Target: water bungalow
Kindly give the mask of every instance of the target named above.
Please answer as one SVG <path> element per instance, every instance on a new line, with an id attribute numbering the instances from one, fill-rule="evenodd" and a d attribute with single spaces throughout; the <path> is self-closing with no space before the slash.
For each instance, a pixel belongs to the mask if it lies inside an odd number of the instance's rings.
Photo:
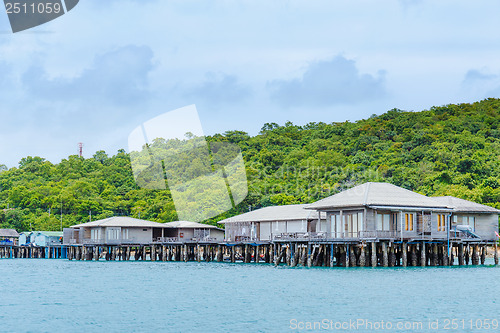
<path id="1" fill-rule="evenodd" d="M 321 235 L 321 228 L 325 229 L 326 219 L 326 214 L 311 210 L 306 209 L 307 204 L 294 204 L 296 205 L 273 206 L 261 208 L 253 211 L 222 220 L 218 223 L 225 225 L 225 237 L 227 242 L 258 241 L 268 241 L 291 237 L 305 237 Z M 318 218 L 321 213 L 321 219 Z"/>
<path id="2" fill-rule="evenodd" d="M 493 240 L 497 239 L 498 221 L 499 210 L 492 207 L 480 204 L 466 200 L 450 196 L 445 196 L 441 197 L 431 197 L 436 200 L 454 209 L 450 218 L 450 230 L 453 236 L 457 236 L 488 240 Z"/>
<path id="3" fill-rule="evenodd" d="M 194 241 L 217 241 L 221 242 L 224 241 L 224 230 L 215 226 L 195 222 L 185 221 L 176 221 L 172 222 L 163 223 L 164 227 L 165 227 L 164 232 L 165 237 L 156 240 L 159 242 L 171 242 Z"/>
<path id="4" fill-rule="evenodd" d="M 216 226 L 187 221 L 177 221 L 165 223 L 161 223 L 128 217 L 111 217 L 105 219 L 79 224 L 65 229 L 64 242 L 66 244 L 133 244 L 147 244 L 161 242 L 206 241 L 224 241 L 224 231 Z"/>
<path id="5" fill-rule="evenodd" d="M 64 244 L 149 244 L 158 238 L 165 237 L 164 231 L 166 227 L 163 223 L 161 223 L 128 217 L 118 216 L 75 225 L 64 229 Z"/>
<path id="6" fill-rule="evenodd" d="M 19 235 L 19 245 L 22 246 L 30 245 L 34 240 L 34 238 L 35 234 L 33 232 L 29 231 L 27 232 L 21 232 Z M 32 241 L 31 236 L 33 236 L 33 240 Z"/>
<path id="7" fill-rule="evenodd" d="M 0 245 L 17 245 L 19 235 L 17 231 L 13 229 L 0 229 Z"/>
<path id="8" fill-rule="evenodd" d="M 61 245 L 63 238 L 63 232 L 57 231 L 32 231 L 30 232 L 24 232 L 20 233 L 19 240 L 19 246 L 48 246 Z"/>
<path id="9" fill-rule="evenodd" d="M 33 232 L 34 236 L 33 246 L 37 246 L 45 247 L 47 246 L 62 245 L 63 241 L 63 232 L 59 231 L 36 231 L 38 232 Z"/>

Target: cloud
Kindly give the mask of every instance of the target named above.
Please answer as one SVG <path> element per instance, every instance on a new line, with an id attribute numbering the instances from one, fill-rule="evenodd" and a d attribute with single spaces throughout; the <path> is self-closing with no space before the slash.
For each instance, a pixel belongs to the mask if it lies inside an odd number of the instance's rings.
<path id="1" fill-rule="evenodd" d="M 483 70 L 471 69 L 466 73 L 462 82 L 462 94 L 465 94 L 469 96 L 469 98 L 476 99 L 481 99 L 489 97 L 500 97 L 500 74 L 488 73 L 487 74 L 487 70 Z"/>
<path id="2" fill-rule="evenodd" d="M 338 104 L 355 104 L 360 102 L 378 99 L 386 95 L 385 80 L 385 72 L 381 71 L 375 76 L 368 74 L 360 74 L 356 66 L 355 61 L 347 59 L 339 55 L 329 61 L 320 61 L 310 64 L 302 77 L 289 80 L 275 80 L 267 84 L 271 92 L 271 98 L 276 102 L 287 107 L 295 105 L 326 106 Z"/>
<path id="3" fill-rule="evenodd" d="M 184 95 L 189 98 L 201 99 L 206 102 L 215 105 L 240 102 L 252 95 L 252 91 L 251 88 L 239 82 L 237 75 L 229 75 L 222 73 L 207 72 L 204 81 L 188 90 Z"/>
<path id="4" fill-rule="evenodd" d="M 79 75 L 73 78 L 61 77 L 51 78 L 41 65 L 33 65 L 22 75 L 22 82 L 29 94 L 42 100 L 56 101 L 71 101 L 78 100 L 88 102 L 108 103 L 114 105 L 124 105 L 133 104 L 145 100 L 148 96 L 148 74 L 153 68 L 153 52 L 149 47 L 130 45 L 96 56 L 91 67 L 86 69 Z"/>

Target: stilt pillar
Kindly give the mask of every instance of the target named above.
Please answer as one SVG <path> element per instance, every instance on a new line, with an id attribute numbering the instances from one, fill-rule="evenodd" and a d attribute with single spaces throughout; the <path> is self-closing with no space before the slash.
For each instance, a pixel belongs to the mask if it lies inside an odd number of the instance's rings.
<path id="1" fill-rule="evenodd" d="M 407 249 L 407 245 L 404 241 L 401 245 L 402 249 L 402 265 L 403 267 L 407 267 L 408 265 L 408 261 L 407 257 L 408 257 Z"/>
<path id="2" fill-rule="evenodd" d="M 382 266 L 384 267 L 388 267 L 388 259 L 387 244 L 386 242 L 382 242 Z"/>
<path id="3" fill-rule="evenodd" d="M 310 267 L 312 266 L 311 249 L 311 245 L 309 242 L 307 245 L 307 266 Z"/>
<path id="4" fill-rule="evenodd" d="M 373 242 L 371 244 L 371 265 L 372 267 L 376 267 L 377 265 L 377 257 L 376 248 L 376 244 L 377 243 Z"/>
<path id="5" fill-rule="evenodd" d="M 364 267 L 366 265 L 365 248 L 364 244 L 361 244 L 360 248 L 359 265 L 360 267 Z"/>
<path id="6" fill-rule="evenodd" d="M 421 250 L 420 255 L 421 255 L 420 262 L 420 266 L 425 268 L 427 260 L 426 255 L 426 246 L 425 242 L 422 242 L 421 246 Z"/>
<path id="7" fill-rule="evenodd" d="M 472 246 L 472 265 L 478 265 L 479 263 L 479 259 L 478 244 L 477 246 L 476 244 Z"/>
<path id="8" fill-rule="evenodd" d="M 495 240 L 494 251 L 494 264 L 497 265 L 499 264 L 498 252 L 498 248 L 497 243 Z"/>
<path id="9" fill-rule="evenodd" d="M 465 265 L 464 264 L 464 247 L 462 243 L 458 244 L 458 264 L 461 266 Z"/>

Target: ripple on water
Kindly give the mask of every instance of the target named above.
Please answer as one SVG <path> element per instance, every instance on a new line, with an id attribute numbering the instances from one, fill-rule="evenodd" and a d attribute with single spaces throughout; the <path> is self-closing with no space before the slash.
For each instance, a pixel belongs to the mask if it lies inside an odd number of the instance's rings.
<path id="1" fill-rule="evenodd" d="M 221 331 L 241 332 L 256 331 L 288 331 L 291 319 L 310 321 L 326 319 L 340 321 L 360 318 L 389 321 L 425 321 L 448 317 L 470 319 L 497 319 L 499 267 L 405 268 L 311 268 L 292 268 L 253 264 L 145 262 L 81 262 L 62 260 L 0 260 L 2 279 L 0 286 L 0 317 L 3 327 L 11 327 L 16 331 L 140 331 L 208 332 Z"/>

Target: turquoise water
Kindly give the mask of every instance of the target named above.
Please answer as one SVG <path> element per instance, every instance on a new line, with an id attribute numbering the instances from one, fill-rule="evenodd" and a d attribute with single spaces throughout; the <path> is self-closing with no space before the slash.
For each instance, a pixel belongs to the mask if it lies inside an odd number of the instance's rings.
<path id="1" fill-rule="evenodd" d="M 444 331 L 447 319 L 458 319 L 459 328 L 450 331 L 500 331 L 485 328 L 489 320 L 500 320 L 500 267 L 388 268 L 299 268 L 275 267 L 263 264 L 145 262 L 90 262 L 42 259 L 0 259 L 0 330 L 18 332 L 116 332 L 120 331 L 133 332 L 281 332 L 308 331 L 309 325 L 333 331 L 344 326 L 345 331 L 402 331 L 439 332 Z M 397 329 L 396 324 L 408 325 L 408 321 L 415 329 Z M 345 326 L 351 320 L 360 325 L 357 330 Z M 430 320 L 434 324 L 437 319 L 438 330 L 428 328 Z M 392 329 L 382 326 L 382 321 L 386 324 L 391 323 Z M 473 330 L 468 327 L 473 319 Z"/>

